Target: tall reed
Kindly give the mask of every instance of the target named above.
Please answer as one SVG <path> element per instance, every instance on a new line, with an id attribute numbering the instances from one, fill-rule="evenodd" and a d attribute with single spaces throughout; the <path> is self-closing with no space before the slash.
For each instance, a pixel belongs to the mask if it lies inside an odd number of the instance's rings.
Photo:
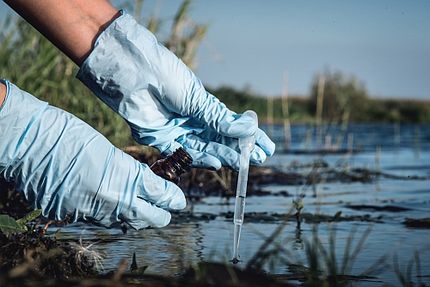
<path id="1" fill-rule="evenodd" d="M 284 87 L 282 95 L 282 114 L 283 118 L 284 136 L 284 150 L 288 150 L 291 144 L 291 132 L 290 117 L 289 113 L 288 94 L 288 82 L 287 73 L 285 73 L 284 78 Z"/>

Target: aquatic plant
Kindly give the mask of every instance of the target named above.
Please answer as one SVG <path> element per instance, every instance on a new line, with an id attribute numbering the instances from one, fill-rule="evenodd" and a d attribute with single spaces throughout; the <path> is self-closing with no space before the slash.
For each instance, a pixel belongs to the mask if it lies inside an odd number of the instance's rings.
<path id="1" fill-rule="evenodd" d="M 13 233 L 18 233 L 25 232 L 29 230 L 29 227 L 26 225 L 30 222 L 33 221 L 41 215 L 42 211 L 40 208 L 29 213 L 23 217 L 17 220 L 13 218 L 6 214 L 1 214 L 0 217 L 0 230 L 3 234 L 8 235 L 12 234 Z"/>
<path id="2" fill-rule="evenodd" d="M 275 264 L 285 264 L 292 274 L 283 276 L 287 280 L 292 279 L 302 281 L 304 286 L 349 286 L 352 282 L 369 280 L 367 281 L 377 280 L 374 276 L 378 274 L 388 267 L 386 263 L 387 255 L 382 256 L 365 270 L 356 275 L 353 274 L 353 265 L 361 251 L 363 250 L 365 242 L 371 231 L 371 227 L 368 228 L 357 237 L 358 229 L 355 227 L 351 230 L 345 244 L 344 251 L 339 261 L 336 252 L 336 230 L 335 225 L 331 225 L 328 241 L 326 243 L 320 238 L 317 223 L 313 226 L 311 239 L 302 239 L 300 233 L 300 240 L 304 241 L 306 260 L 304 263 L 294 257 L 293 254 L 286 245 L 289 241 L 282 238 L 282 234 L 287 225 L 288 219 L 294 213 L 290 211 L 283 222 L 281 222 L 269 236 L 256 232 L 265 239 L 246 265 L 245 270 L 264 270 L 265 267 Z"/>
<path id="3" fill-rule="evenodd" d="M 284 229 L 286 228 L 288 220 L 292 213 L 292 209 L 285 215 L 284 219 L 275 229 L 269 236 L 267 236 L 257 231 L 265 240 L 260 246 L 251 258 L 246 265 L 246 269 L 259 270 L 263 270 L 264 266 L 268 262 L 285 262 L 285 256 L 289 257 L 291 255 L 289 251 L 283 244 L 278 242 Z"/>
<path id="4" fill-rule="evenodd" d="M 304 195 L 305 194 L 300 194 L 294 199 L 292 201 L 293 206 L 296 211 L 295 213 L 296 223 L 296 229 L 300 229 L 301 225 L 302 218 L 301 217 L 301 210 L 303 209 L 304 205 L 303 199 Z"/>
<path id="5" fill-rule="evenodd" d="M 278 261 L 284 262 L 293 274 L 288 277 L 298 279 L 303 282 L 303 286 L 349 286 L 352 282 L 359 281 L 372 281 L 377 280 L 375 276 L 390 266 L 386 263 L 388 255 L 383 255 L 365 270 L 361 271 L 357 274 L 353 274 L 353 266 L 358 256 L 362 251 L 366 240 L 371 232 L 371 227 L 368 228 L 357 238 L 358 229 L 354 227 L 346 240 L 345 247 L 342 255 L 339 259 L 336 253 L 336 230 L 335 225 L 331 226 L 329 234 L 328 242 L 324 242 L 319 235 L 318 229 L 318 225 L 315 224 L 312 229 L 312 237 L 309 239 L 300 237 L 300 240 L 304 241 L 305 249 L 306 261 L 303 263 L 294 258 L 289 250 L 284 246 L 278 246 L 276 256 L 282 258 Z M 271 243 L 276 241 L 269 240 Z"/>
<path id="6" fill-rule="evenodd" d="M 374 279 L 372 276 L 377 274 L 389 266 L 386 263 L 386 256 L 381 257 L 367 269 L 361 272 L 357 275 L 352 275 L 352 268 L 357 257 L 362 250 L 365 242 L 371 230 L 370 227 L 365 230 L 357 240 L 355 240 L 357 229 L 353 228 L 348 236 L 341 261 L 337 261 L 336 248 L 336 228 L 331 228 L 329 234 L 328 247 L 325 246 L 319 237 L 317 227 L 314 225 L 311 240 L 305 240 L 306 249 L 306 256 L 308 269 L 305 284 L 307 286 L 347 286 L 352 281 Z M 354 241 L 356 241 L 356 245 L 352 246 Z"/>
<path id="7" fill-rule="evenodd" d="M 404 270 L 401 269 L 398 259 L 398 255 L 396 253 L 393 257 L 393 270 L 399 283 L 404 287 L 423 287 L 428 286 L 422 282 L 422 277 L 421 262 L 420 253 L 422 252 L 429 251 L 428 248 L 420 251 L 415 251 L 413 255 L 408 261 L 406 265 Z M 416 280 L 413 280 L 413 268 L 415 265 L 415 276 Z"/>

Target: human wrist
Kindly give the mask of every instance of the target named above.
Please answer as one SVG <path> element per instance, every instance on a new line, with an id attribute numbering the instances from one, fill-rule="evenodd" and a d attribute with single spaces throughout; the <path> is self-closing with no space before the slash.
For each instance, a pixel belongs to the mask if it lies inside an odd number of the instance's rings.
<path id="1" fill-rule="evenodd" d="M 0 80 L 0 108 L 1 108 L 5 99 L 6 95 L 6 85 L 2 82 Z"/>
<path id="2" fill-rule="evenodd" d="M 81 46 L 79 51 L 73 51 L 77 54 L 70 58 L 80 67 L 93 50 L 95 43 L 97 39 L 104 30 L 116 19 L 121 15 L 122 11 L 114 9 L 116 10 L 105 11 L 107 12 L 102 16 L 96 15 L 92 15 L 97 17 L 93 17 L 86 19 L 87 23 L 87 37 L 88 41 L 86 41 L 87 45 Z"/>

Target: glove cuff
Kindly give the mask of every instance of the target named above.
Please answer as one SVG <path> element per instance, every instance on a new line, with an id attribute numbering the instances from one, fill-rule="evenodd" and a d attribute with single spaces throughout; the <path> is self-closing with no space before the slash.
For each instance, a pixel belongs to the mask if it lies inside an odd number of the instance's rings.
<path id="1" fill-rule="evenodd" d="M 176 114 L 172 114 L 160 100 L 160 96 L 162 88 L 154 70 L 158 68 L 153 66 L 147 58 L 149 51 L 157 51 L 152 47 L 158 43 L 154 35 L 138 23 L 129 15 L 123 14 L 115 19 L 99 36 L 90 55 L 85 60 L 76 76 L 83 83 L 98 97 L 112 109 L 123 117 L 128 123 L 131 128 L 133 136 L 138 143 L 155 146 L 162 151 L 168 149 L 169 144 L 178 137 L 188 132 L 190 132 L 180 126 L 190 118 L 180 117 Z M 160 140 L 164 143 L 160 145 Z"/>

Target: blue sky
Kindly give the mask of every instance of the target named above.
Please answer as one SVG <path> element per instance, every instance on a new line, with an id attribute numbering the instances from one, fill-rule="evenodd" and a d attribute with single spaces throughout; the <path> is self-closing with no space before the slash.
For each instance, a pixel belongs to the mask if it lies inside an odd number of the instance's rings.
<path id="1" fill-rule="evenodd" d="M 386 0 L 373 0 L 347 1 L 343 0 L 297 1 L 274 0 L 270 1 L 242 0 L 196 0 L 192 2 L 191 17 L 197 22 L 210 24 L 209 31 L 198 53 L 198 66 L 196 72 L 203 82 L 213 87 L 224 84 L 239 88 L 249 86 L 253 91 L 266 95 L 278 95 L 282 92 L 284 75 L 288 74 L 288 86 L 290 94 L 305 95 L 309 93 L 311 82 L 316 73 L 328 69 L 355 76 L 365 84 L 370 95 L 376 97 L 396 97 L 430 99 L 430 1 L 420 0 L 408 1 Z M 164 22 L 164 30 L 168 31 L 171 18 L 175 13 L 181 1 L 157 0 L 145 0 L 144 5 L 144 16 L 155 12 Z M 8 9 L 2 3 L 1 10 Z"/>
<path id="2" fill-rule="evenodd" d="M 311 82 L 316 73 L 326 69 L 339 70 L 349 75 L 354 75 L 363 82 L 372 96 L 395 97 L 430 98 L 430 1 L 396 1 L 392 0 L 328 1 L 256 1 L 252 0 L 242 1 L 228 0 L 209 1 L 197 0 L 192 3 L 191 17 L 198 22 L 211 24 L 207 36 L 199 51 L 197 75 L 206 83 L 212 86 L 225 84 L 240 88 L 248 85 L 258 93 L 276 96 L 282 92 L 284 74 L 287 73 L 289 92 L 293 94 L 309 94 Z M 181 1 L 146 1 L 145 3 L 148 12 L 156 11 L 162 19 L 167 19 L 173 15 Z"/>

